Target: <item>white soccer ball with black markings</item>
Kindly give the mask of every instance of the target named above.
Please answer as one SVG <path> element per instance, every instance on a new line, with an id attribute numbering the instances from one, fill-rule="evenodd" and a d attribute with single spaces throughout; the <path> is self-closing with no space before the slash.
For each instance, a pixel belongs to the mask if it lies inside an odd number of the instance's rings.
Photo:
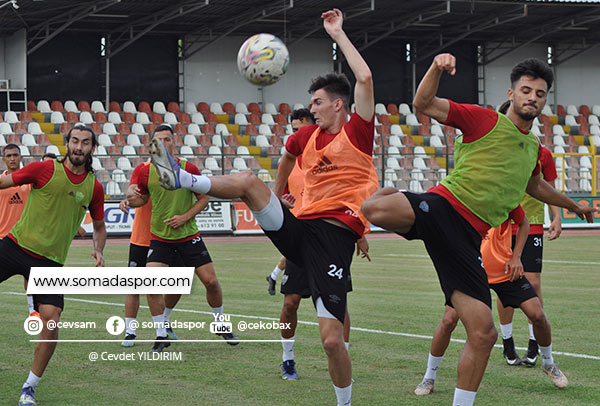
<path id="1" fill-rule="evenodd" d="M 279 81 L 286 72 L 289 64 L 289 53 L 284 43 L 274 35 L 266 33 L 260 33 L 252 36 L 245 41 L 239 50 L 237 59 L 239 72 L 251 83 L 260 86 L 266 86 L 271 85 Z"/>

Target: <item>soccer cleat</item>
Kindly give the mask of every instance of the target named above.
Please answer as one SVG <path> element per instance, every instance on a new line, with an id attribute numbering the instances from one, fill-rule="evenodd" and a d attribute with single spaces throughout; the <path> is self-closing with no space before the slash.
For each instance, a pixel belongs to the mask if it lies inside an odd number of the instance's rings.
<path id="1" fill-rule="evenodd" d="M 266 279 L 268 283 L 268 293 L 272 296 L 274 296 L 276 293 L 276 280 L 273 279 L 270 274 L 266 276 Z"/>
<path id="2" fill-rule="evenodd" d="M 284 361 L 282 365 L 282 379 L 285 380 L 296 380 L 298 379 L 298 375 L 295 366 L 295 361 L 293 360 L 287 360 L 289 361 Z"/>
<path id="3" fill-rule="evenodd" d="M 433 379 L 428 379 L 424 378 L 421 383 L 417 385 L 416 389 L 414 390 L 414 394 L 418 396 L 425 396 L 431 394 L 434 390 L 434 384 L 435 380 Z"/>
<path id="4" fill-rule="evenodd" d="M 523 360 L 523 363 L 527 366 L 532 367 L 536 365 L 536 363 L 538 356 L 538 345 L 536 340 L 530 340 L 532 339 L 529 340 L 528 349 L 526 355 Z"/>
<path id="5" fill-rule="evenodd" d="M 37 405 L 37 403 L 34 397 L 34 392 L 33 388 L 28 386 L 29 387 L 22 388 L 21 394 L 20 396 L 18 405 L 21 406 L 33 406 Z"/>
<path id="6" fill-rule="evenodd" d="M 122 342 L 121 345 L 124 347 L 133 347 L 135 344 L 136 335 L 134 334 L 127 334 L 125 338 Z"/>
<path id="7" fill-rule="evenodd" d="M 30 317 L 36 317 L 41 319 L 41 316 L 39 312 L 35 311 L 34 311 L 29 314 Z"/>
<path id="8" fill-rule="evenodd" d="M 503 346 L 504 348 L 503 353 L 505 358 L 508 365 L 513 366 L 517 366 L 522 364 L 522 361 L 516 352 L 514 342 L 512 337 L 506 340 L 503 339 Z"/>
<path id="9" fill-rule="evenodd" d="M 177 336 L 174 332 L 172 328 L 167 328 L 166 330 L 168 339 L 173 340 L 178 340 L 178 338 Z"/>
<path id="10" fill-rule="evenodd" d="M 234 346 L 239 344 L 238 337 L 233 333 L 216 333 L 216 335 L 220 336 L 224 339 L 225 339 L 228 344 Z"/>
<path id="11" fill-rule="evenodd" d="M 151 160 L 158 172 L 161 184 L 166 190 L 174 190 L 180 188 L 179 175 L 180 165 L 168 152 L 160 140 L 153 136 L 149 146 L 149 149 Z"/>
<path id="12" fill-rule="evenodd" d="M 149 353 L 160 353 L 162 352 L 164 348 L 166 348 L 170 346 L 170 342 L 168 341 L 158 341 L 161 340 L 166 340 L 169 338 L 166 336 L 157 336 L 156 339 L 157 340 L 149 351 Z"/>
<path id="13" fill-rule="evenodd" d="M 553 383 L 557 388 L 562 389 L 566 388 L 568 385 L 568 380 L 564 374 L 560 370 L 555 363 L 551 363 L 553 364 L 547 365 L 542 364 L 542 369 L 551 379 Z"/>

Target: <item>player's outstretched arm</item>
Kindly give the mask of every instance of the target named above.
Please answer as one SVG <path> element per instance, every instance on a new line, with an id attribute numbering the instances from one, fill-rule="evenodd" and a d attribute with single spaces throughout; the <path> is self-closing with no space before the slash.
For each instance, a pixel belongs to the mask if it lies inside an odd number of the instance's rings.
<path id="1" fill-rule="evenodd" d="M 456 59 L 452 54 L 446 53 L 437 55 L 419 85 L 413 101 L 413 106 L 420 111 L 440 122 L 445 122 L 448 116 L 449 110 L 449 103 L 447 99 L 440 98 L 436 97 L 440 79 L 445 70 L 451 75 L 456 74 Z"/>
<path id="2" fill-rule="evenodd" d="M 103 250 L 105 246 L 107 235 L 104 219 L 96 220 L 92 219 L 93 227 L 93 240 L 94 248 L 91 255 L 92 258 L 96 259 L 95 267 L 104 266 Z"/>
<path id="3" fill-rule="evenodd" d="M 526 191 L 528 194 L 537 199 L 548 204 L 565 208 L 577 214 L 579 218 L 584 219 L 589 223 L 593 223 L 593 216 L 598 209 L 580 204 L 560 193 L 538 175 L 531 178 L 528 184 Z"/>
<path id="4" fill-rule="evenodd" d="M 12 177 L 12 173 L 11 175 L 8 175 L 0 177 L 0 189 L 5 189 L 10 187 L 15 186 L 15 184 Z"/>
<path id="5" fill-rule="evenodd" d="M 356 83 L 354 91 L 355 106 L 357 114 L 366 121 L 370 121 L 373 117 L 374 111 L 374 93 L 373 88 L 372 75 L 369 67 L 356 48 L 351 42 L 342 28 L 343 18 L 342 12 L 338 9 L 334 9 L 322 13 L 323 24 L 326 31 L 335 42 L 345 57 L 356 79 Z"/>
<path id="6" fill-rule="evenodd" d="M 279 198 L 281 198 L 287 184 L 289 176 L 295 164 L 297 157 L 287 151 L 284 151 L 277 172 L 273 193 Z"/>

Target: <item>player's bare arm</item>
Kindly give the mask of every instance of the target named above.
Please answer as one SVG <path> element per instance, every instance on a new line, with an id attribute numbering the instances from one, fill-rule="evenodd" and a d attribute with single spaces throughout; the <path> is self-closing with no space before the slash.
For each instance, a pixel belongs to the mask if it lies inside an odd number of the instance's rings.
<path id="1" fill-rule="evenodd" d="M 296 156 L 295 156 L 287 151 L 284 151 L 279 166 L 276 177 L 275 184 L 273 192 L 278 198 L 281 198 L 291 172 L 292 171 L 296 161 Z"/>
<path id="2" fill-rule="evenodd" d="M 356 79 L 356 84 L 354 90 L 354 94 L 356 113 L 366 121 L 370 121 L 373 117 L 374 111 L 374 96 L 372 76 L 371 71 L 369 67 L 358 51 L 351 42 L 342 28 L 343 20 L 343 13 L 338 9 L 334 9 L 326 12 L 322 13 L 322 17 L 325 30 L 336 43 L 346 59 Z"/>
<path id="3" fill-rule="evenodd" d="M 94 220 L 93 218 L 92 222 L 93 226 L 93 243 L 94 247 L 91 256 L 92 258 L 96 259 L 95 267 L 104 266 L 103 251 L 106 243 L 107 235 L 104 219 Z"/>
<path id="4" fill-rule="evenodd" d="M 522 277 L 524 272 L 524 268 L 521 261 L 521 258 L 524 247 L 528 237 L 530 227 L 528 219 L 524 216 L 523 222 L 518 227 L 511 259 L 505 264 L 505 272 L 507 275 L 510 271 L 510 281 L 514 281 Z"/>
<path id="5" fill-rule="evenodd" d="M 12 178 L 12 174 L 11 174 L 4 176 L 0 177 L 0 189 L 5 189 L 10 187 L 15 186 L 15 184 Z"/>
<path id="6" fill-rule="evenodd" d="M 140 207 L 148 203 L 150 195 L 148 194 L 141 194 L 140 190 L 137 184 L 131 184 L 128 188 L 126 196 L 127 205 L 130 207 Z"/>
<path id="7" fill-rule="evenodd" d="M 173 228 L 179 228 L 193 218 L 203 210 L 205 209 L 208 204 L 209 200 L 209 195 L 197 195 L 197 200 L 193 206 L 189 210 L 184 213 L 180 215 L 175 215 L 168 219 L 164 220 L 166 224 Z"/>
<path id="8" fill-rule="evenodd" d="M 456 72 L 456 58 L 451 54 L 438 54 L 434 59 L 430 67 L 421 81 L 418 88 L 413 101 L 414 107 L 428 116 L 433 118 L 440 122 L 445 122 L 448 116 L 449 110 L 449 103 L 447 99 L 436 97 L 440 79 L 444 71 L 453 76 Z"/>
<path id="9" fill-rule="evenodd" d="M 565 208 L 577 214 L 578 218 L 584 219 L 589 223 L 593 223 L 593 216 L 597 209 L 592 207 L 583 205 L 578 203 L 555 190 L 555 189 L 538 175 L 531 178 L 528 184 L 526 191 L 528 194 L 537 199 L 548 204 Z"/>

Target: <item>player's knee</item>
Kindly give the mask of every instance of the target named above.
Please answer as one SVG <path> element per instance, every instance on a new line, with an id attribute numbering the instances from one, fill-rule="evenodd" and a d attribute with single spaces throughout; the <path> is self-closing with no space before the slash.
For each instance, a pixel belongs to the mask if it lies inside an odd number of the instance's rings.
<path id="1" fill-rule="evenodd" d="M 468 339 L 476 345 L 477 347 L 491 349 L 497 340 L 498 336 L 497 330 L 493 324 L 487 326 L 480 326 L 474 331 L 469 335 Z"/>
<path id="2" fill-rule="evenodd" d="M 447 314 L 445 314 L 441 322 L 441 328 L 445 331 L 449 333 L 453 332 L 457 325 L 458 321 L 458 316 L 454 315 L 454 316 Z"/>
<path id="3" fill-rule="evenodd" d="M 322 339 L 322 342 L 325 353 L 329 356 L 332 356 L 336 354 L 345 347 L 343 341 L 336 336 L 327 336 Z"/>
<path id="4" fill-rule="evenodd" d="M 242 186 L 246 189 L 252 189 L 255 187 L 257 183 L 262 182 L 256 175 L 254 175 L 252 171 L 241 171 L 235 175 Z"/>
<path id="5" fill-rule="evenodd" d="M 528 316 L 532 323 L 533 324 L 539 326 L 544 326 L 547 322 L 547 320 L 545 314 L 541 308 L 540 308 Z"/>
<path id="6" fill-rule="evenodd" d="M 203 279 L 202 281 L 204 285 L 207 290 L 218 290 L 220 286 L 217 278 L 216 275 L 212 275 L 208 277 Z"/>
<path id="7" fill-rule="evenodd" d="M 284 301 L 284 306 L 283 306 L 285 314 L 294 314 L 296 313 L 299 306 L 300 301 L 295 299 L 295 298 L 286 297 Z"/>

